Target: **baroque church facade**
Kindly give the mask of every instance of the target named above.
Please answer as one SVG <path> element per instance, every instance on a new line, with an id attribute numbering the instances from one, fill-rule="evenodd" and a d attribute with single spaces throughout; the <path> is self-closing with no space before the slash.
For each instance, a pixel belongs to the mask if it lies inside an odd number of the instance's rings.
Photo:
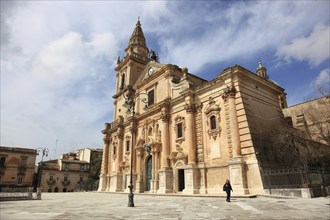
<path id="1" fill-rule="evenodd" d="M 110 123 L 105 123 L 104 133 L 104 145 L 99 186 L 99 191 L 120 192 L 129 192 L 130 176 L 132 176 L 133 192 L 198 194 L 223 194 L 222 187 L 226 179 L 230 179 L 236 195 L 240 195 L 263 192 L 263 185 L 260 173 L 260 166 L 257 155 L 258 135 L 262 133 L 262 127 L 282 121 L 273 119 L 283 119 L 282 108 L 286 107 L 285 92 L 282 88 L 268 77 L 266 68 L 259 62 L 256 74 L 238 65 L 226 68 L 212 80 L 208 81 L 200 78 L 189 73 L 187 68 L 181 68 L 175 65 L 159 63 L 155 52 L 148 49 L 141 25 L 138 21 L 125 50 L 125 57 L 117 61 L 116 70 L 116 92 L 113 96 L 114 100 L 114 120 Z M 133 95 L 134 115 L 125 108 L 128 94 Z"/>

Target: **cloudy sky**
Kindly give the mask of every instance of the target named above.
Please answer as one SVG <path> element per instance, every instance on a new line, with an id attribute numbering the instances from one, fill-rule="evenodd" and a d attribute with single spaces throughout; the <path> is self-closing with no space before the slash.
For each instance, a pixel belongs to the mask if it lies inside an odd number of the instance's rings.
<path id="1" fill-rule="evenodd" d="M 212 79 L 226 67 L 238 64 L 252 71 L 256 70 L 259 58 L 268 70 L 269 77 L 276 81 L 286 90 L 289 106 L 303 101 L 308 97 L 315 96 L 318 85 L 329 90 L 329 47 L 330 30 L 329 21 L 329 1 L 157 1 L 1 1 L 1 145 L 32 148 L 45 147 L 49 148 L 48 159 L 52 159 L 63 153 L 86 147 L 103 148 L 102 131 L 105 122 L 112 122 L 113 100 L 115 81 L 115 63 L 118 56 L 123 56 L 131 34 L 139 16 L 149 49 L 158 51 L 161 63 L 169 63 L 188 68 L 191 73 L 208 80 Z"/>

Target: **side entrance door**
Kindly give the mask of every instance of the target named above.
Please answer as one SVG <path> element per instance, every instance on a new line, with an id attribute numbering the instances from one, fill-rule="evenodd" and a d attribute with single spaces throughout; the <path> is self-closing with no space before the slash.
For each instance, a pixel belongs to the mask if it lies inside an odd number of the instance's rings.
<path id="1" fill-rule="evenodd" d="M 178 172 L 178 191 L 182 191 L 181 192 L 184 190 L 185 186 L 185 180 L 184 173 L 184 169 L 179 169 Z"/>

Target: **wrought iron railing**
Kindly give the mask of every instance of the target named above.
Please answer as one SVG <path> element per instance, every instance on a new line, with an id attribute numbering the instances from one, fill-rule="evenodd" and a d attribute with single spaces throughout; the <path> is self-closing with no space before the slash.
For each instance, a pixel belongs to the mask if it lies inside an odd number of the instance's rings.
<path id="1" fill-rule="evenodd" d="M 265 189 L 293 188 L 306 188 L 314 186 L 330 186 L 330 167 L 325 168 L 311 167 L 303 166 L 305 167 L 299 167 L 276 169 L 260 169 L 263 183 Z"/>
<path id="2" fill-rule="evenodd" d="M 50 186 L 54 185 L 56 181 L 54 180 L 47 180 L 47 184 Z"/>
<path id="3" fill-rule="evenodd" d="M 62 181 L 62 185 L 65 186 L 69 185 L 70 184 L 70 180 L 64 180 L 66 181 Z"/>

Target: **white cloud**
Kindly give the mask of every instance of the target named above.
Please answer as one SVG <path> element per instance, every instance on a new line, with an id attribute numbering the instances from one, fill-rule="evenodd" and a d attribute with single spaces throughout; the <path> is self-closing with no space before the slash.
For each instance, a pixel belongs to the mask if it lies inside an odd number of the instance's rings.
<path id="1" fill-rule="evenodd" d="M 287 62 L 291 62 L 292 58 L 300 61 L 307 60 L 310 66 L 315 67 L 319 65 L 326 60 L 330 58 L 329 44 L 330 34 L 330 26 L 321 24 L 314 27 L 312 32 L 308 37 L 296 38 L 289 44 L 284 45 L 280 47 L 277 51 L 276 55 L 281 58 L 285 59 Z"/>
<path id="2" fill-rule="evenodd" d="M 90 48 L 93 56 L 104 56 L 109 60 L 113 60 L 119 51 L 116 40 L 113 34 L 111 33 L 101 33 L 99 34 L 93 34 L 92 37 L 91 42 L 87 43 L 87 44 Z"/>
<path id="3" fill-rule="evenodd" d="M 315 90 L 319 90 L 320 89 L 324 90 L 328 92 L 330 92 L 330 68 L 329 68 L 322 70 L 316 78 L 312 81 L 311 85 Z"/>
<path id="4" fill-rule="evenodd" d="M 90 41 L 84 42 L 80 33 L 70 32 L 61 38 L 50 43 L 43 48 L 39 53 L 32 66 L 32 73 L 46 80 L 49 84 L 62 86 L 68 83 L 72 83 L 89 75 L 97 74 L 95 71 L 96 60 L 100 57 L 104 57 L 108 61 L 113 61 L 118 51 L 117 43 L 112 33 L 107 33 L 93 34 Z"/>
<path id="5" fill-rule="evenodd" d="M 328 23 L 329 11 L 329 2 L 314 2 L 312 5 L 307 2 L 260 1 L 251 3 L 247 2 L 240 2 L 228 6 L 223 10 L 219 11 L 217 7 L 212 8 L 199 4 L 194 8 L 187 7 L 180 15 L 176 15 L 175 21 L 171 20 L 171 25 L 165 25 L 161 33 L 165 33 L 164 38 L 159 34 L 162 43 L 160 57 L 167 61 L 183 66 L 187 66 L 191 72 L 196 74 L 206 65 L 210 63 L 221 62 L 227 62 L 233 60 L 248 60 L 252 57 L 259 56 L 266 50 L 276 50 L 279 46 L 310 33 L 313 28 L 321 22 Z M 317 47 L 310 55 L 309 59 L 316 63 L 321 62 L 324 58 L 324 49 L 321 55 L 316 52 L 320 44 L 315 44 Z M 316 34 L 320 32 L 323 34 L 321 39 L 324 47 L 328 49 L 329 41 L 325 41 L 326 30 L 315 28 L 316 33 L 312 35 L 313 39 L 317 38 Z M 173 10 L 173 14 L 181 12 Z M 315 45 L 310 45 L 310 50 Z M 205 17 L 197 15 L 199 14 L 205 15 Z M 223 4 L 221 2 L 213 4 Z M 172 35 L 165 34 L 170 32 Z M 257 66 L 257 58 L 255 62 Z"/>

